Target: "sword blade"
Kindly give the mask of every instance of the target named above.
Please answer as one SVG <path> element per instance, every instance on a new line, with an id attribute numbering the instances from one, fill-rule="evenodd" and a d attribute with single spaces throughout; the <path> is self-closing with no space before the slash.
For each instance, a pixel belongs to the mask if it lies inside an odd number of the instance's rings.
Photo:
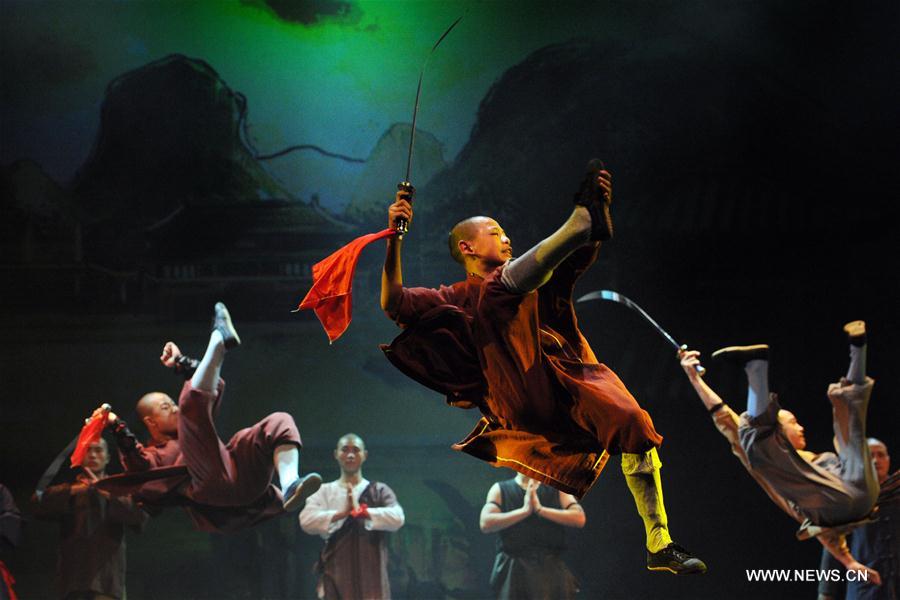
<path id="1" fill-rule="evenodd" d="M 424 73 L 430 59 L 436 49 L 452 30 L 461 20 L 463 16 L 460 16 L 448 27 L 435 43 L 426 58 L 423 64 L 418 81 L 412 120 L 412 127 L 408 152 L 408 158 L 404 182 L 410 182 L 411 165 L 414 143 L 418 111 Z"/>
<path id="2" fill-rule="evenodd" d="M 625 296 L 617 292 L 609 290 L 601 290 L 589 293 L 579 298 L 577 302 L 582 302 L 600 299 L 615 302 L 624 305 L 638 313 L 647 321 L 670 343 L 677 349 L 681 349 L 681 345 L 667 332 L 644 310 L 637 304 Z"/>
<path id="3" fill-rule="evenodd" d="M 639 314 L 648 322 L 671 344 L 679 351 L 687 350 L 687 346 L 680 344 L 666 331 L 644 310 L 636 303 L 627 297 L 617 292 L 610 290 L 599 290 L 584 295 L 577 300 L 578 303 L 596 300 L 605 300 L 615 302 L 623 305 L 633 310 Z M 703 366 L 698 364 L 695 368 L 700 375 L 704 374 L 706 370 Z"/>

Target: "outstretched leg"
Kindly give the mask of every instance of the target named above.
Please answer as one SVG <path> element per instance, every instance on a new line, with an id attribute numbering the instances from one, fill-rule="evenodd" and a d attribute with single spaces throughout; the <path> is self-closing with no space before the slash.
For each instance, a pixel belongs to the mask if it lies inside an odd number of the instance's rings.
<path id="1" fill-rule="evenodd" d="M 748 379 L 747 411 L 751 417 L 757 417 L 766 412 L 771 402 L 768 375 L 768 347 L 765 343 L 748 346 L 732 346 L 720 349 L 712 353 L 712 358 L 726 360 L 744 369 Z"/>
<path id="2" fill-rule="evenodd" d="M 845 324 L 844 330 L 848 335 L 850 346 L 850 364 L 845 381 L 829 386 L 828 395 L 833 407 L 833 424 L 836 448 L 841 459 L 841 478 L 849 487 L 848 493 L 856 500 L 850 508 L 850 514 L 845 518 L 850 519 L 861 517 L 870 510 L 878 492 L 877 476 L 871 458 L 866 436 L 866 414 L 873 383 L 865 374 L 866 344 L 865 324 L 861 320 Z"/>
<path id="3" fill-rule="evenodd" d="M 846 378 L 850 382 L 856 384 L 864 384 L 866 376 L 866 340 L 865 323 L 862 321 L 854 321 L 844 325 L 844 331 L 848 334 L 850 357 L 850 362 Z"/>
<path id="4" fill-rule="evenodd" d="M 519 293 L 528 293 L 538 288 L 547 282 L 556 268 L 573 252 L 590 241 L 597 241 L 611 237 L 612 229 L 609 207 L 612 192 L 610 174 L 604 170 L 601 162 L 596 160 L 589 163 L 588 172 L 580 190 L 575 196 L 576 207 L 565 222 L 558 230 L 506 266 L 500 279 L 509 290 Z"/>
<path id="5" fill-rule="evenodd" d="M 222 383 L 220 373 L 226 351 L 241 343 L 225 304 L 217 302 L 208 346 L 181 398 L 181 416 L 179 422 L 179 437 L 192 480 L 191 497 L 198 502 L 222 506 L 244 506 L 256 501 L 270 484 L 273 472 L 278 471 L 285 511 L 301 508 L 306 498 L 320 487 L 321 477 L 315 473 L 299 478 L 300 436 L 293 418 L 286 413 L 274 413 L 253 426 L 236 433 L 225 446 L 218 437 L 214 423 L 215 404 L 221 394 Z"/>
<path id="6" fill-rule="evenodd" d="M 509 290 L 520 293 L 528 293 L 538 288 L 549 280 L 557 266 L 573 252 L 590 240 L 591 218 L 586 208 L 577 205 L 567 220 L 558 230 L 530 249 L 517 259 L 510 262 L 501 275 L 501 280 Z"/>
<path id="7" fill-rule="evenodd" d="M 304 505 L 307 498 L 318 490 L 322 482 L 322 478 L 318 473 L 312 472 L 301 478 L 299 475 L 300 459 L 299 447 L 293 444 L 281 444 L 275 448 L 273 457 L 275 467 L 278 473 L 282 492 L 284 509 L 290 511 L 301 509 Z"/>
<path id="8" fill-rule="evenodd" d="M 634 498 L 638 512 L 644 522 L 648 555 L 647 567 L 651 570 L 660 571 L 667 571 L 677 574 L 698 574 L 705 573 L 707 568 L 703 561 L 693 556 L 684 548 L 673 542 L 669 532 L 666 512 L 664 504 L 660 470 L 661 466 L 657 450 L 654 448 L 642 454 L 622 453 L 622 468 L 628 486 Z"/>
<path id="9" fill-rule="evenodd" d="M 191 386 L 195 389 L 208 392 L 215 392 L 220 376 L 221 368 L 226 350 L 240 345 L 240 339 L 231 320 L 228 310 L 223 303 L 219 302 L 215 306 L 213 326 L 207 349 L 191 379 Z"/>

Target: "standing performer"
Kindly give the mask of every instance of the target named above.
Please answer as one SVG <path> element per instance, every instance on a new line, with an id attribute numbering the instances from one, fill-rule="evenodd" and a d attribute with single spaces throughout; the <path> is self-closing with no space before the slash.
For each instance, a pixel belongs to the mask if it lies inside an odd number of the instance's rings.
<path id="1" fill-rule="evenodd" d="M 857 561 L 849 551 L 843 533 L 844 527 L 870 514 L 878 493 L 878 486 L 865 438 L 865 417 L 874 380 L 865 376 L 865 327 L 863 321 L 854 321 L 844 326 L 849 338 L 851 361 L 846 377 L 828 387 L 828 395 L 833 407 L 836 454 L 831 452 L 815 453 L 807 451 L 803 428 L 791 412 L 781 409 L 777 397 L 768 391 L 768 345 L 726 347 L 713 353 L 713 358 L 725 359 L 744 367 L 749 381 L 747 411 L 739 418 L 697 373 L 698 351 L 688 351 L 681 354 L 681 364 L 691 383 L 723 434 L 732 442 L 732 450 L 776 505 L 803 524 L 797 537 L 816 535 L 824 546 L 849 570 L 866 572 L 870 582 L 880 583 L 879 573 Z"/>
<path id="2" fill-rule="evenodd" d="M 86 472 L 79 475 L 75 483 L 52 486 L 40 495 L 36 494 L 31 498 L 37 518 L 59 521 L 60 537 L 57 566 L 59 597 L 68 600 L 121 599 L 126 597 L 126 545 L 125 536 L 126 528 L 139 533 L 150 516 L 129 497 L 116 497 L 97 489 L 94 483 L 105 478 L 110 455 L 106 441 L 102 439 L 88 447 L 83 465 Z"/>
<path id="3" fill-rule="evenodd" d="M 574 598 L 578 590 L 575 578 L 562 560 L 561 555 L 565 548 L 565 527 L 583 528 L 586 521 L 585 514 L 576 498 L 518 473 L 515 478 L 492 484 L 480 516 L 480 528 L 483 533 L 498 533 L 497 553 L 491 577 L 491 587 L 499 600 L 521 600 L 553 598 L 562 600 Z"/>
<path id="4" fill-rule="evenodd" d="M 876 505 L 878 511 L 876 521 L 865 524 L 856 529 L 848 536 L 851 553 L 861 561 L 876 568 L 881 578 L 881 584 L 877 586 L 870 582 L 847 578 L 843 581 L 821 580 L 818 587 L 819 600 L 896 600 L 900 597 L 900 555 L 897 551 L 897 542 L 900 538 L 900 469 L 890 473 L 890 457 L 886 444 L 875 438 L 868 438 L 868 444 L 880 486 L 880 490 Z M 838 563 L 832 555 L 823 551 L 819 569 L 825 571 L 836 568 Z"/>
<path id="5" fill-rule="evenodd" d="M 385 532 L 397 531 L 404 523 L 405 517 L 393 491 L 385 483 L 367 481 L 362 474 L 362 466 L 368 455 L 363 441 L 357 434 L 348 433 L 339 439 L 334 455 L 342 473 L 339 479 L 322 485 L 318 492 L 310 496 L 299 518 L 302 529 L 308 534 L 321 536 L 326 542 L 315 568 L 319 576 L 317 587 L 318 597 L 330 600 L 350 598 L 363 600 L 376 599 L 387 599 L 391 596 L 387 567 L 388 557 Z"/>
<path id="6" fill-rule="evenodd" d="M 406 330 L 384 351 L 394 365 L 420 383 L 446 394 L 450 405 L 479 408 L 483 416 L 473 432 L 453 447 L 497 466 L 506 466 L 577 497 L 583 496 L 596 480 L 605 463 L 606 453 L 623 453 L 622 468 L 646 530 L 647 568 L 681 574 L 706 572 L 706 565 L 671 540 L 663 499 L 657 450 L 662 440 L 650 418 L 611 370 L 599 362 L 577 326 L 571 296 L 578 277 L 595 261 L 601 241 L 613 236 L 609 208 L 612 196 L 611 177 L 599 161 L 591 161 L 588 174 L 575 197 L 575 208 L 560 229 L 512 262 L 511 242 L 497 222 L 485 216 L 473 217 L 456 224 L 449 236 L 450 255 L 465 269 L 467 280 L 438 289 L 404 288 L 401 269 L 401 238 L 388 238 L 380 304 L 389 317 Z M 389 209 L 389 226 L 414 216 L 408 196 L 401 191 Z"/>
<path id="7" fill-rule="evenodd" d="M 273 413 L 251 427 L 240 430 L 225 444 L 219 439 L 214 421 L 225 388 L 220 373 L 226 351 L 239 345 L 240 341 L 225 304 L 216 303 L 212 332 L 206 352 L 200 362 L 187 359 L 173 342 L 166 343 L 160 358 L 163 364 L 190 377 L 184 384 L 177 406 L 164 392 L 150 392 L 137 402 L 137 412 L 150 434 L 149 446 L 139 443 L 123 421 L 110 412 L 109 421 L 114 430 L 127 474 L 108 478 L 97 485 L 103 488 L 134 493 L 135 498 L 153 505 L 177 504 L 185 506 L 198 529 L 205 531 L 231 531 L 301 508 L 307 497 L 318 489 L 322 478 L 315 472 L 299 478 L 300 436 L 293 418 L 285 412 Z M 279 475 L 280 490 L 271 483 L 275 470 Z"/>

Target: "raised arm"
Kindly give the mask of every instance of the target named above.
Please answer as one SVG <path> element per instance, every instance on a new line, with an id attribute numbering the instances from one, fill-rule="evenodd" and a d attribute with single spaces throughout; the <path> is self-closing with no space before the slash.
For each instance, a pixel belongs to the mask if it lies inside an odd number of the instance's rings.
<path id="1" fill-rule="evenodd" d="M 708 386 L 697 371 L 696 366 L 700 364 L 699 358 L 700 352 L 693 350 L 679 351 L 680 363 L 688 378 L 707 410 L 710 410 L 724 403 L 720 396 Z"/>
<path id="2" fill-rule="evenodd" d="M 387 238 L 387 248 L 382 277 L 382 282 L 380 302 L 382 310 L 391 318 L 398 306 L 402 293 L 402 283 L 401 253 L 402 241 L 397 235 Z M 394 203 L 388 208 L 389 218 L 389 227 L 393 229 L 397 227 L 397 221 L 402 218 L 411 223 L 413 214 L 410 194 L 405 191 L 397 191 Z"/>

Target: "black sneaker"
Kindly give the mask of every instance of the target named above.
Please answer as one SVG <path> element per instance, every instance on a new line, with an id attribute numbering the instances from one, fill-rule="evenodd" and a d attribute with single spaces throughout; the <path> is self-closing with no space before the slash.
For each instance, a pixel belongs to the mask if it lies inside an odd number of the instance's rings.
<path id="1" fill-rule="evenodd" d="M 587 166 L 587 173 L 578 190 L 574 195 L 574 204 L 584 206 L 588 209 L 591 219 L 591 241 L 603 241 L 613 238 L 613 227 L 610 209 L 611 199 L 604 196 L 602 189 L 597 181 L 600 172 L 606 168 L 600 159 L 592 159 Z"/>
<path id="2" fill-rule="evenodd" d="M 768 360 L 769 347 L 765 344 L 758 344 L 746 346 L 733 346 L 722 348 L 713 352 L 711 356 L 713 359 L 726 361 L 742 368 L 751 360 Z"/>
<path id="3" fill-rule="evenodd" d="M 865 322 L 861 320 L 852 321 L 844 325 L 843 329 L 847 334 L 849 343 L 854 346 L 860 347 L 866 345 L 866 333 Z"/>
<path id="4" fill-rule="evenodd" d="M 653 571 L 667 571 L 677 575 L 698 574 L 702 574 L 707 571 L 707 567 L 704 562 L 676 543 L 672 542 L 665 548 L 655 553 L 648 552 L 647 559 L 647 569 Z"/>
<path id="5" fill-rule="evenodd" d="M 320 487 L 322 483 L 322 478 L 318 473 L 312 472 L 292 483 L 283 494 L 283 507 L 286 512 L 294 511 L 303 507 L 308 497 L 317 491 Z"/>
<path id="6" fill-rule="evenodd" d="M 215 304 L 212 329 L 220 332 L 224 340 L 225 349 L 228 350 L 240 345 L 241 341 L 232 322 L 228 309 L 221 301 Z"/>

